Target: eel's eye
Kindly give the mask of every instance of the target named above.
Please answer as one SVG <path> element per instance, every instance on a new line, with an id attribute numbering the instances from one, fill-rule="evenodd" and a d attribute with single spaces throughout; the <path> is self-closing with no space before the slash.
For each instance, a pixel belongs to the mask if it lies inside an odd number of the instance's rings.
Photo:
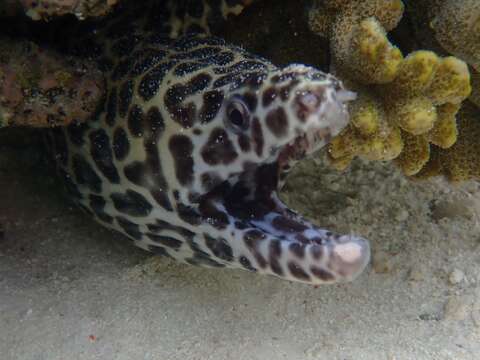
<path id="1" fill-rule="evenodd" d="M 250 113 L 248 108 L 246 104 L 239 98 L 233 98 L 228 104 L 226 108 L 226 116 L 225 120 L 228 127 L 235 131 L 244 131 L 248 129 L 250 121 Z"/>

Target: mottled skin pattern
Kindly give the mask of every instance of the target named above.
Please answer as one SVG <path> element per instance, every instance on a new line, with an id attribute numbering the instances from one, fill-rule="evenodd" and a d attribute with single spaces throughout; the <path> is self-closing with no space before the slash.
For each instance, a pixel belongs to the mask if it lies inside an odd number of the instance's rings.
<path id="1" fill-rule="evenodd" d="M 339 235 L 317 227 L 287 208 L 276 196 L 280 180 L 295 162 L 325 145 L 347 125 L 348 119 L 344 103 L 351 96 L 334 77 L 303 65 L 293 65 L 280 69 L 265 60 L 236 47 L 226 45 L 221 39 L 204 35 L 184 35 L 208 24 L 206 13 L 213 13 L 213 4 L 222 4 L 218 14 L 239 13 L 239 1 L 209 1 L 208 5 L 188 12 L 186 17 L 179 9 L 155 10 L 157 29 L 150 32 L 139 28 L 113 26 L 106 32 L 109 40 L 102 45 L 84 45 L 98 60 L 108 74 L 108 93 L 95 115 L 88 123 L 54 131 L 52 138 L 60 171 L 64 176 L 70 194 L 83 209 L 104 225 L 123 233 L 141 248 L 191 264 L 214 267 L 241 268 L 290 280 L 314 284 L 329 283 L 353 279 L 364 269 L 369 259 L 369 246 L 366 240 L 350 235 Z"/>

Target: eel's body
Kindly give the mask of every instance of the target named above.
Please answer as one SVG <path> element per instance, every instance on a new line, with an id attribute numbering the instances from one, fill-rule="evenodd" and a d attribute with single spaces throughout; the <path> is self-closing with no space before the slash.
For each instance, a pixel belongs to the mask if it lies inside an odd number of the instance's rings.
<path id="1" fill-rule="evenodd" d="M 292 280 L 315 284 L 353 279 L 363 270 L 369 259 L 369 246 L 367 240 L 349 235 L 338 235 L 313 225 L 283 205 L 276 195 L 280 175 L 291 167 L 293 163 L 323 146 L 347 125 L 348 119 L 344 103 L 350 95 L 334 77 L 307 66 L 293 65 L 280 69 L 263 59 L 252 55 L 217 38 L 203 35 L 185 35 L 175 39 L 159 35 L 159 31 L 119 31 L 117 26 L 116 39 L 107 43 L 98 59 L 108 73 L 108 95 L 96 115 L 88 123 L 55 131 L 53 138 L 59 166 L 70 193 L 79 205 L 104 225 L 122 232 L 141 248 L 195 265 L 241 268 Z M 163 17 L 163 33 L 181 33 L 177 20 Z M 220 1 L 224 13 L 237 7 Z"/>

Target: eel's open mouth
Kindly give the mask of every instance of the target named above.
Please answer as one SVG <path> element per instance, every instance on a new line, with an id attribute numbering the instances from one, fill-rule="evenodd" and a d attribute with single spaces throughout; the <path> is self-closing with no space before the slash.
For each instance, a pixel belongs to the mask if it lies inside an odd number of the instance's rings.
<path id="1" fill-rule="evenodd" d="M 349 235 L 340 235 L 320 228 L 288 208 L 279 198 L 277 193 L 280 172 L 292 162 L 299 160 L 317 149 L 318 141 L 323 136 L 319 131 L 308 134 L 300 134 L 292 141 L 279 150 L 275 159 L 265 164 L 255 165 L 221 184 L 202 197 L 200 205 L 203 214 L 211 214 L 213 220 L 219 212 L 229 215 L 230 223 L 230 230 L 235 242 L 241 244 L 239 251 L 249 251 L 252 260 L 245 260 L 252 269 L 292 280 L 316 284 L 351 280 L 361 273 L 369 261 L 370 251 L 368 242 L 362 238 Z"/>

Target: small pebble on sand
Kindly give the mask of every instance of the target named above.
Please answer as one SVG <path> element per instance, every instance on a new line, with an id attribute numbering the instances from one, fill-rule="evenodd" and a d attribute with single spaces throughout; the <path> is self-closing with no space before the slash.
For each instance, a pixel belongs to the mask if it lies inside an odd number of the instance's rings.
<path id="1" fill-rule="evenodd" d="M 464 297 L 460 296 L 456 296 L 449 299 L 445 305 L 444 310 L 444 320 L 455 320 L 459 321 L 464 320 L 468 317 L 469 313 L 469 306 L 468 299 Z"/>
<path id="2" fill-rule="evenodd" d="M 387 254 L 383 252 L 377 252 L 373 257 L 373 263 L 372 261 L 373 270 L 377 273 L 382 274 L 389 273 L 392 271 L 393 265 L 392 267 L 391 257 Z"/>
<path id="3" fill-rule="evenodd" d="M 448 280 L 451 285 L 455 285 L 460 283 L 464 280 L 465 276 L 465 275 L 462 271 L 458 269 L 454 269 L 449 275 L 449 276 Z"/>

